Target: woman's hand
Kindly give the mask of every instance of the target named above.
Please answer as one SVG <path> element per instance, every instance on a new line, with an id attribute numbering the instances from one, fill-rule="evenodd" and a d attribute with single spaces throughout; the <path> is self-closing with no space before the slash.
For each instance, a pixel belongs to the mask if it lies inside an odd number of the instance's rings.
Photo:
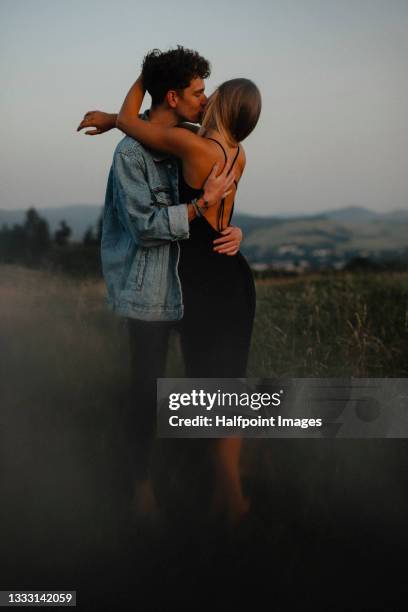
<path id="1" fill-rule="evenodd" d="M 207 208 L 217 204 L 231 192 L 235 177 L 233 173 L 230 171 L 232 163 L 229 159 L 222 172 L 217 176 L 218 169 L 219 165 L 215 163 L 203 186 L 203 194 L 202 198 L 207 202 Z"/>
<path id="2" fill-rule="evenodd" d="M 93 130 L 89 130 L 84 133 L 87 135 L 94 135 L 101 134 L 110 130 L 116 127 L 117 114 L 113 114 L 107 113 L 100 111 L 97 110 L 93 111 L 89 111 L 85 113 L 84 117 L 76 130 L 79 131 L 85 128 L 96 128 Z"/>
<path id="3" fill-rule="evenodd" d="M 238 227 L 233 226 L 229 226 L 221 232 L 222 236 L 213 241 L 214 247 L 214 251 L 219 253 L 228 255 L 233 256 L 239 251 L 243 236 L 242 230 Z"/>

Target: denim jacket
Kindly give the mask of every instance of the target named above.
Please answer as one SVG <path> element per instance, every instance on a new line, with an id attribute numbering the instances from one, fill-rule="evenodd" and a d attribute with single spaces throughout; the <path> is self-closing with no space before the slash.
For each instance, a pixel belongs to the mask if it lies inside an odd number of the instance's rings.
<path id="1" fill-rule="evenodd" d="M 181 319 L 183 315 L 182 290 L 177 270 L 180 251 L 178 240 L 189 238 L 189 227 L 187 205 L 178 203 L 178 180 L 177 159 L 149 150 L 132 138 L 124 137 L 116 148 L 108 180 L 104 209 L 101 249 L 102 268 L 108 291 L 108 305 L 119 315 L 149 321 L 168 321 Z"/>

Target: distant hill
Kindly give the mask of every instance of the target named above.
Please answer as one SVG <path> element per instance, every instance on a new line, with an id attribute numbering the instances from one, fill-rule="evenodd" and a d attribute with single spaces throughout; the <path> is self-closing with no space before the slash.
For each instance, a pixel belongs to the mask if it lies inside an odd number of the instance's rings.
<path id="1" fill-rule="evenodd" d="M 367 251 L 371 252 L 398 251 L 408 247 L 408 222 L 393 222 L 386 220 L 376 219 L 366 223 L 348 222 L 340 222 L 335 220 L 321 218 L 323 219 L 304 219 L 283 221 L 278 224 L 270 224 L 255 229 L 246 236 L 245 243 L 245 248 L 250 250 L 255 259 L 269 259 L 277 249 L 286 249 L 288 253 L 295 248 L 302 248 L 309 252 L 314 249 L 328 249 L 337 253 L 342 254 L 353 251 Z"/>
<path id="2" fill-rule="evenodd" d="M 391 222 L 401 223 L 408 223 L 408 210 L 400 209 L 402 210 L 396 210 L 391 212 L 387 214 L 381 215 L 381 219 L 383 220 L 387 220 Z"/>
<path id="3" fill-rule="evenodd" d="M 368 209 L 362 207 L 354 206 L 350 206 L 343 208 L 332 210 L 322 212 L 321 215 L 329 219 L 336 221 L 354 222 L 358 223 L 371 221 L 376 218 L 382 216 L 377 213 Z"/>
<path id="4" fill-rule="evenodd" d="M 408 222 L 408 210 L 401 209 L 392 211 L 388 213 L 378 213 L 363 207 L 352 206 L 342 208 L 333 210 L 324 211 L 318 216 L 338 221 L 349 223 L 365 223 L 373 221 L 398 222 Z"/>
<path id="5" fill-rule="evenodd" d="M 309 215 L 268 216 L 264 217 L 238 213 L 234 215 L 234 224 L 242 228 L 244 235 L 243 251 L 253 261 L 268 261 L 284 257 L 311 258 L 316 250 L 326 249 L 340 258 L 349 253 L 367 255 L 390 251 L 396 252 L 408 248 L 408 210 L 397 210 L 387 213 L 378 213 L 362 207 L 350 206 L 317 214 Z M 85 232 L 90 226 L 95 226 L 103 207 L 96 205 L 82 205 L 78 204 L 54 208 L 37 208 L 38 212 L 47 220 L 53 232 L 61 220 L 65 220 L 73 231 L 73 240 L 81 241 Z M 25 214 L 24 210 L 9 211 L 0 209 L 0 226 L 4 224 L 11 225 L 22 222 Z"/>

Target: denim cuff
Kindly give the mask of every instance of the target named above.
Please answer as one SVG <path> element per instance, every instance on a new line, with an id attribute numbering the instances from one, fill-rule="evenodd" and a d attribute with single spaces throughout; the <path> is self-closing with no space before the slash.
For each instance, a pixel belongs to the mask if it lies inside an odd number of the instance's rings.
<path id="1" fill-rule="evenodd" d="M 172 206 L 168 207 L 168 213 L 170 232 L 174 235 L 174 240 L 189 239 L 189 228 L 188 213 L 187 204 L 179 204 L 181 205 Z"/>

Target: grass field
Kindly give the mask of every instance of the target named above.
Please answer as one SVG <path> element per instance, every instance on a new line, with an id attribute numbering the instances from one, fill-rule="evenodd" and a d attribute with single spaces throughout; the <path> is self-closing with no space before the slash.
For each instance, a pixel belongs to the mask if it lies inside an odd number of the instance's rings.
<path id="1" fill-rule="evenodd" d="M 408 275 L 346 275 L 342 274 L 336 276 L 307 278 L 279 283 L 270 281 L 258 286 L 258 304 L 250 367 L 250 371 L 254 376 L 333 377 L 406 377 L 408 372 Z"/>
<path id="2" fill-rule="evenodd" d="M 1 369 L 0 452 L 2 475 L 0 482 L 3 561 L 4 588 L 45 588 L 45 584 L 84 589 L 101 582 L 102 567 L 121 567 L 115 574 L 116 584 L 129 584 L 135 568 L 145 567 L 139 580 L 149 579 L 163 563 L 189 571 L 179 558 L 181 542 L 187 547 L 187 560 L 200 548 L 191 518 L 186 516 L 182 500 L 190 493 L 180 488 L 174 494 L 173 506 L 179 503 L 179 515 L 172 514 L 172 527 L 153 553 L 148 535 L 135 535 L 131 543 L 121 521 L 121 417 L 129 379 L 126 328 L 104 308 L 104 285 L 98 281 L 72 279 L 12 266 L 0 267 L 0 321 Z M 408 505 L 404 482 L 408 461 L 406 440 L 273 440 L 247 440 L 243 460 L 245 482 L 252 495 L 257 522 L 236 545 L 248 551 L 245 560 L 225 544 L 210 554 L 199 563 L 213 565 L 225 572 L 226 562 L 235 576 L 253 566 L 266 551 L 270 555 L 268 568 L 287 586 L 294 576 L 305 589 L 313 577 L 312 569 L 319 572 L 320 579 L 329 581 L 347 575 L 346 563 L 358 577 L 358 564 L 370 564 L 373 579 L 381 580 L 382 559 L 407 543 L 403 536 Z M 257 284 L 257 311 L 248 374 L 257 377 L 408 377 L 408 277 L 404 275 L 337 275 L 264 282 Z M 168 376 L 184 374 L 177 338 L 173 338 L 167 369 Z M 163 455 L 162 474 L 172 469 L 171 455 Z M 327 567 L 326 558 L 336 549 L 335 569 Z M 189 480 L 194 495 L 201 483 Z"/>

